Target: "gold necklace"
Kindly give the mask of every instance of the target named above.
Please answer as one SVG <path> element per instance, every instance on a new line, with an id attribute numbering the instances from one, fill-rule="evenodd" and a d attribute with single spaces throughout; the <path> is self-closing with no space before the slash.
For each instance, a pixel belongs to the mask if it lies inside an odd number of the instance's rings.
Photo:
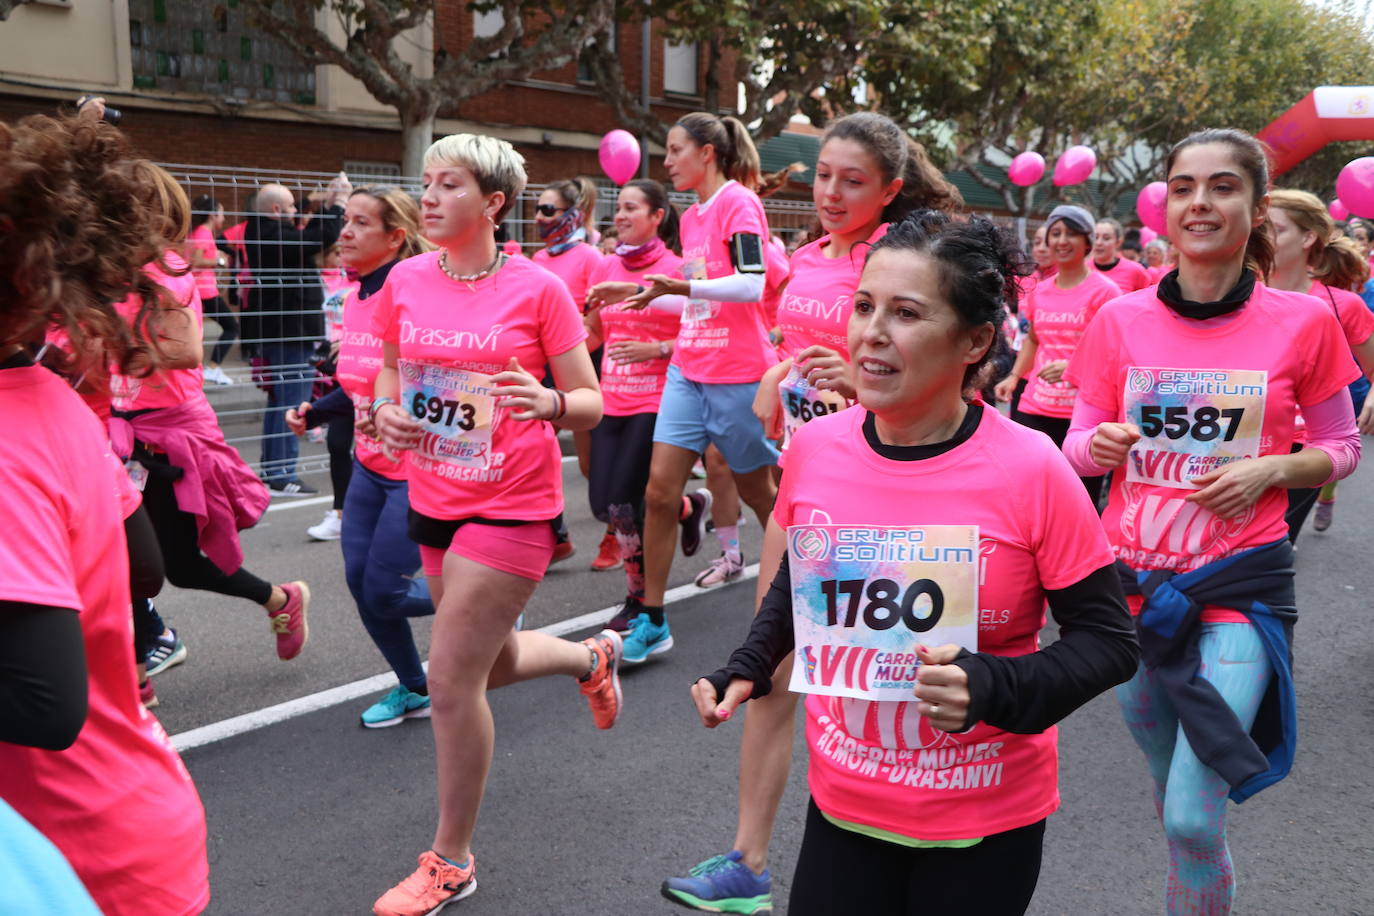
<path id="1" fill-rule="evenodd" d="M 444 249 L 441 253 L 439 260 L 439 266 L 446 276 L 456 281 L 466 283 L 471 290 L 474 282 L 496 271 L 502 263 L 505 256 L 503 251 L 498 250 L 494 259 L 483 269 L 473 274 L 467 275 L 458 274 L 450 269 L 447 262 L 448 249 Z"/>

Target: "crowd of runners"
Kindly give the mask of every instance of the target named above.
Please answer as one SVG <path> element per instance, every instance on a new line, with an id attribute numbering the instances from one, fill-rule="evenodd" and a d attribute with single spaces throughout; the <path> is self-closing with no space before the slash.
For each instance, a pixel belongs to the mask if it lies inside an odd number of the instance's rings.
<path id="1" fill-rule="evenodd" d="M 840 117 L 820 137 L 811 232 L 790 253 L 772 234 L 760 197 L 771 185 L 742 123 L 694 112 L 671 127 L 663 163 L 673 189 L 696 197 L 679 212 L 661 183 L 639 178 L 621 187 L 604 246 L 594 225 L 595 189 L 582 178 L 550 183 L 535 207 L 540 249 L 527 258 L 502 227 L 528 182 L 523 157 L 505 141 L 466 133 L 437 140 L 425 154 L 422 196 L 335 180 L 304 224 L 287 189 L 264 185 L 242 230 L 226 232 L 222 201 L 188 195 L 93 111 L 0 124 L 0 409 L 8 429 L 0 569 L 0 911 L 176 915 L 202 912 L 210 900 L 204 812 L 192 781 L 155 718 L 151 676 L 186 659 L 186 641 L 162 622 L 152 601 L 165 581 L 260 604 L 281 660 L 297 658 L 309 640 L 309 585 L 267 582 L 247 570 L 239 538 L 275 496 L 299 495 L 293 449 L 265 445 L 260 475 L 225 440 L 202 386 L 224 383 L 225 340 L 204 356 L 202 318 L 233 330 L 214 277 L 235 239 L 256 243 L 262 276 L 319 271 L 332 250 L 347 275 L 327 299 L 333 389 L 314 398 L 303 379 L 278 379 L 268 405 L 284 438 L 327 425 L 336 505 L 311 535 L 339 541 L 359 619 L 400 683 L 358 712 L 371 729 L 428 717 L 437 751 L 435 834 L 415 837 L 419 865 L 374 902 L 378 916 L 429 915 L 477 890 L 474 831 L 494 750 L 488 689 L 561 674 L 585 696 L 595 728 L 614 728 L 623 708 L 622 666 L 673 663 L 664 594 L 675 553 L 696 554 L 712 522 L 720 553 L 695 579 L 705 589 L 741 578 L 744 511 L 764 530 L 752 624 L 741 646 L 683 696 L 711 729 L 742 713 L 736 832 L 661 884 L 664 897 L 698 911 L 758 914 L 774 906 L 768 855 L 802 701 L 810 798 L 788 913 L 1025 912 L 1037 886 L 1046 820 L 1059 803 L 1055 723 L 1112 687 L 1144 759 L 1170 855 L 1164 895 L 1169 914 L 1228 914 L 1235 894 L 1225 810 L 1286 776 L 1295 750 L 1293 545 L 1311 507 L 1317 529 L 1331 525 L 1337 483 L 1357 467 L 1374 346 L 1367 225 L 1337 226 L 1312 194 L 1271 189 L 1263 147 L 1239 130 L 1207 130 L 1178 141 L 1166 162 L 1168 238 L 1127 253 L 1122 225 L 1071 204 L 1055 207 L 1029 244 L 976 214 L 899 126 L 876 112 Z M 606 526 L 591 568 L 624 571 L 625 603 L 604 631 L 578 642 L 520 628 L 522 612 L 551 564 L 571 557 L 558 431 L 572 432 L 592 514 Z M 258 287 L 282 314 L 269 365 L 289 364 L 311 331 L 294 293 Z M 146 785 L 159 785 L 159 830 L 147 831 L 140 810 Z M 409 620 L 434 617 L 426 669 Z M 1061 635 L 1041 647 L 1047 608 Z"/>

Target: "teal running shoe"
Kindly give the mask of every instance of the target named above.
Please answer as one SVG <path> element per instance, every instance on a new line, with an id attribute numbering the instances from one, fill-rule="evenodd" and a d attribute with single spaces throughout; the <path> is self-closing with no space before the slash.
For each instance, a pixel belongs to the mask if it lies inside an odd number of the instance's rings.
<path id="1" fill-rule="evenodd" d="M 368 728 L 379 728 L 393 726 L 401 723 L 405 719 L 431 717 L 431 702 L 429 696 L 415 693 L 404 686 L 399 685 L 362 713 L 361 724 Z"/>
<path id="2" fill-rule="evenodd" d="M 691 868 L 687 877 L 669 877 L 661 887 L 661 894 L 669 900 L 684 906 L 701 911 L 761 916 L 772 913 L 771 878 L 768 868 L 758 875 L 744 864 L 740 851 L 732 851 L 725 855 L 717 855 Z"/>
<path id="3" fill-rule="evenodd" d="M 673 639 L 666 621 L 662 624 L 654 624 L 647 613 L 642 613 L 631 621 L 631 629 L 629 635 L 624 638 L 621 663 L 627 665 L 641 664 L 651 656 L 665 653 L 673 647 Z"/>

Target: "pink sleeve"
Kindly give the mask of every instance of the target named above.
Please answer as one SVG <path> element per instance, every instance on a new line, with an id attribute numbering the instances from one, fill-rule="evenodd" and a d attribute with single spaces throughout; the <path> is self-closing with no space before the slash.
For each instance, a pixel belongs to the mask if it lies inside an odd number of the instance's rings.
<path id="1" fill-rule="evenodd" d="M 1037 483 L 1024 491 L 1031 528 L 1031 544 L 1042 587 L 1047 590 L 1062 589 L 1080 581 L 1094 571 L 1112 563 L 1114 557 L 1095 507 L 1075 472 L 1060 454 L 1052 452 L 1046 455 L 1039 472 L 1029 477 Z"/>
<path id="2" fill-rule="evenodd" d="M 759 236 L 764 246 L 769 245 L 769 233 L 766 218 L 761 203 L 755 195 L 747 191 L 736 194 L 721 203 L 730 203 L 729 209 L 722 212 L 720 226 L 722 236 L 721 241 L 728 245 L 732 236 L 738 233 L 752 233 Z"/>
<path id="3" fill-rule="evenodd" d="M 1109 311 L 1105 316 L 1099 311 L 1089 323 L 1064 373 L 1064 378 L 1079 391 L 1076 403 L 1086 401 L 1115 413 L 1119 406 L 1121 393 L 1117 388 L 1117 371 L 1120 361 L 1117 355 L 1119 330 Z"/>
<path id="4" fill-rule="evenodd" d="M 1352 348 L 1365 343 L 1374 333 L 1374 315 L 1359 296 L 1342 291 L 1336 295 L 1340 319 L 1347 341 Z"/>
<path id="5" fill-rule="evenodd" d="M 540 313 L 541 317 L 540 332 L 540 343 L 547 357 L 560 355 L 570 350 L 587 338 L 588 334 L 580 312 L 564 284 L 555 278 L 551 279 L 541 294 Z"/>
<path id="6" fill-rule="evenodd" d="M 1321 450 L 1330 457 L 1333 467 L 1332 475 L 1323 483 L 1328 483 L 1348 477 L 1358 465 L 1361 454 L 1361 439 L 1356 424 L 1350 396 L 1347 390 L 1343 388 L 1322 403 L 1302 408 L 1306 424 L 1308 439 L 1306 447 Z"/>
<path id="7" fill-rule="evenodd" d="M 0 601 L 22 602 L 53 607 L 81 609 L 82 603 L 76 586 L 69 531 L 71 522 L 61 506 L 55 504 L 49 494 L 30 484 L 26 487 L 22 478 L 10 480 L 5 500 L 0 500 L 0 524 L 7 534 L 0 542 Z"/>
<path id="8" fill-rule="evenodd" d="M 370 332 L 384 342 L 396 343 L 400 339 L 395 326 L 395 306 L 392 294 L 392 283 L 384 282 L 382 288 L 372 295 L 369 299 L 372 308 Z"/>
<path id="9" fill-rule="evenodd" d="M 1110 410 L 1098 407 L 1081 397 L 1075 401 L 1070 428 L 1065 438 L 1062 451 L 1075 471 L 1081 476 L 1088 477 L 1102 475 L 1113 469 L 1098 466 L 1092 459 L 1090 447 L 1092 438 L 1099 423 L 1112 422 L 1117 419 L 1116 414 Z"/>
<path id="10" fill-rule="evenodd" d="M 1308 336 L 1307 357 L 1308 371 L 1297 383 L 1295 394 L 1298 406 L 1306 413 L 1309 407 L 1325 401 L 1344 389 L 1362 374 L 1351 353 L 1342 326 L 1327 309 L 1316 322 L 1310 322 L 1302 329 Z"/>

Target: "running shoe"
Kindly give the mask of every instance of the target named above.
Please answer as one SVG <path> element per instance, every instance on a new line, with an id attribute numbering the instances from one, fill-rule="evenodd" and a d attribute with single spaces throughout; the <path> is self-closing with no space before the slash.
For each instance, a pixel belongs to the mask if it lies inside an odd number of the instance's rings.
<path id="1" fill-rule="evenodd" d="M 228 386 L 234 384 L 233 380 L 224 371 L 221 367 L 206 367 L 203 372 L 203 385 L 208 384 L 212 384 L 222 386 Z"/>
<path id="2" fill-rule="evenodd" d="M 1314 530 L 1319 532 L 1329 530 L 1333 519 L 1335 500 L 1319 500 L 1316 504 L 1312 526 Z"/>
<path id="3" fill-rule="evenodd" d="M 361 723 L 364 728 L 381 728 L 397 725 L 406 719 L 421 718 L 429 718 L 431 714 L 431 702 L 429 696 L 415 693 L 402 685 L 398 685 L 361 714 Z"/>
<path id="4" fill-rule="evenodd" d="M 570 540 L 556 543 L 549 564 L 550 567 L 563 561 L 574 555 L 576 551 L 575 547 Z"/>
<path id="5" fill-rule="evenodd" d="M 159 705 L 159 700 L 155 693 L 150 679 L 139 684 L 138 688 L 140 700 L 145 709 L 151 709 Z"/>
<path id="6" fill-rule="evenodd" d="M 679 521 L 682 529 L 681 548 L 684 556 L 693 556 L 698 550 L 702 540 L 703 524 L 710 516 L 710 511 L 713 499 L 711 492 L 702 487 L 687 497 L 691 504 L 691 508 L 687 516 Z"/>
<path id="7" fill-rule="evenodd" d="M 772 913 L 771 878 L 768 868 L 758 875 L 744 864 L 740 852 L 732 851 L 727 854 L 715 856 L 691 868 L 687 877 L 671 877 L 664 881 L 661 890 L 662 895 L 671 901 L 696 910 L 719 913 L 746 914 L 761 914 Z"/>
<path id="8" fill-rule="evenodd" d="M 597 729 L 609 729 L 615 725 L 624 704 L 619 677 L 619 672 L 623 651 L 621 636 L 614 631 L 607 629 L 581 642 L 598 655 L 596 669 L 578 681 L 580 690 L 587 699 Z"/>
<path id="9" fill-rule="evenodd" d="M 268 612 L 272 630 L 276 636 L 278 658 L 284 661 L 293 659 L 300 654 L 309 637 L 307 614 L 311 596 L 308 585 L 303 580 L 280 585 L 287 597 L 286 605 L 274 612 Z"/>
<path id="10" fill-rule="evenodd" d="M 640 599 L 627 596 L 624 605 L 608 623 L 606 628 L 624 635 L 631 631 L 634 619 L 643 613 L 643 605 Z"/>
<path id="11" fill-rule="evenodd" d="M 168 633 L 157 636 L 152 647 L 145 658 L 146 672 L 149 677 L 159 674 L 171 667 L 181 664 L 187 658 L 188 650 L 174 628 L 168 628 Z"/>
<path id="12" fill-rule="evenodd" d="M 743 575 L 744 567 L 742 558 L 736 560 L 723 552 L 711 565 L 696 576 L 695 583 L 699 588 L 708 589 L 735 581 Z"/>
<path id="13" fill-rule="evenodd" d="M 651 656 L 665 653 L 673 647 L 673 639 L 667 623 L 654 624 L 646 612 L 633 620 L 630 635 L 624 639 L 622 662 L 630 665 L 643 663 Z"/>
<path id="14" fill-rule="evenodd" d="M 307 533 L 310 538 L 317 541 L 332 541 L 339 540 L 341 536 L 341 514 L 339 510 L 328 510 L 320 523 L 307 529 Z"/>
<path id="15" fill-rule="evenodd" d="M 623 564 L 623 560 L 618 539 L 614 533 L 607 531 L 603 537 L 598 549 L 598 554 L 589 567 L 594 571 L 606 571 L 620 568 Z"/>
<path id="16" fill-rule="evenodd" d="M 273 497 L 301 497 L 317 495 L 318 490 L 298 480 L 285 481 L 281 480 L 269 480 L 267 483 Z"/>
<path id="17" fill-rule="evenodd" d="M 475 872 L 475 857 L 470 855 L 465 868 L 456 867 L 430 849 L 419 856 L 417 870 L 377 900 L 373 908 L 374 916 L 433 916 L 448 904 L 467 897 L 476 891 Z"/>

